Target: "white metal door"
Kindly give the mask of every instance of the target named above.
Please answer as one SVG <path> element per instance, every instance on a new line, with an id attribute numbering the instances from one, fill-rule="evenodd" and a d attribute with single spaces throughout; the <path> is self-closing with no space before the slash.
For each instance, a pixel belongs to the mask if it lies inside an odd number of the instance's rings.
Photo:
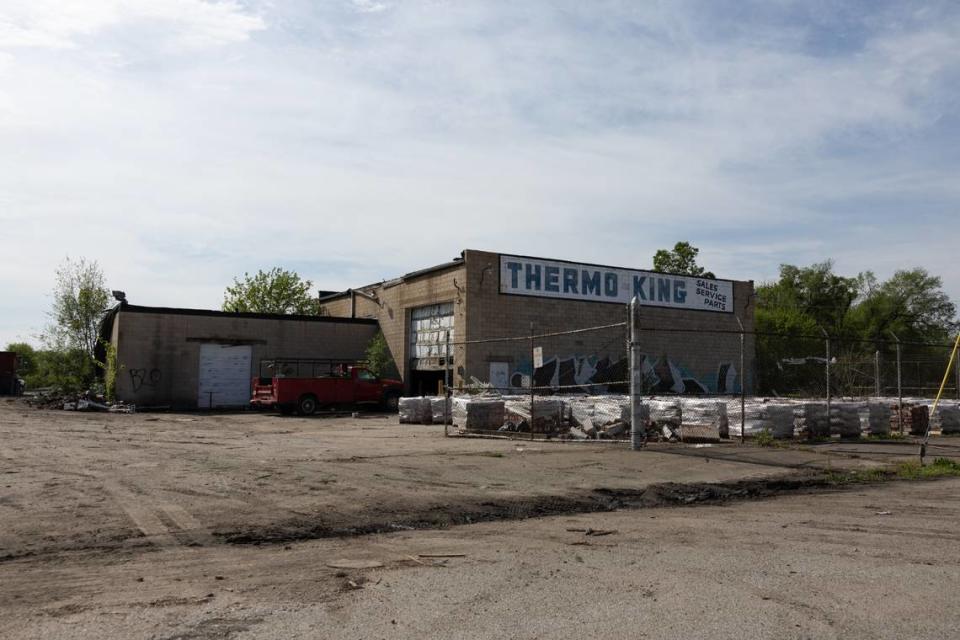
<path id="1" fill-rule="evenodd" d="M 251 346 L 247 345 L 236 346 L 205 343 L 200 345 L 199 363 L 198 408 L 245 406 L 250 402 L 251 366 Z"/>

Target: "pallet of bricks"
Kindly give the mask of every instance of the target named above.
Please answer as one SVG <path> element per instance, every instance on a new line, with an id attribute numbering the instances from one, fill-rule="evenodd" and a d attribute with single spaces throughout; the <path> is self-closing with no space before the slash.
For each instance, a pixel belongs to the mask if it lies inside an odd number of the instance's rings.
<path id="1" fill-rule="evenodd" d="M 408 397 L 400 399 L 398 409 L 400 422 L 407 424 L 444 424 L 445 418 L 449 413 L 447 398 L 442 396 L 432 397 L 422 397 Z"/>
<path id="2" fill-rule="evenodd" d="M 930 422 L 929 411 L 929 407 L 923 404 L 904 403 L 901 411 L 898 411 L 896 404 L 892 405 L 891 410 L 891 429 L 900 432 L 902 427 L 902 433 L 908 433 L 911 435 L 924 435 L 927 431 Z"/>

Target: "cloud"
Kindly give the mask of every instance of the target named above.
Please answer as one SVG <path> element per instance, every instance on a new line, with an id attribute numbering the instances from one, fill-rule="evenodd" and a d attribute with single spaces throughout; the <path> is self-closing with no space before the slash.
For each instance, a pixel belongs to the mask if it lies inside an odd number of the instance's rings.
<path id="1" fill-rule="evenodd" d="M 0 11 L 0 222 L 17 274 L 0 274 L 0 289 L 15 291 L 16 313 L 0 314 L 0 340 L 41 323 L 54 267 L 64 254 L 97 258 L 113 285 L 141 304 L 216 307 L 233 275 L 293 263 L 322 289 L 355 286 L 449 259 L 467 247 L 644 267 L 656 249 L 686 239 L 701 247 L 703 262 L 720 276 L 759 280 L 774 276 L 780 262 L 807 263 L 831 257 L 847 272 L 923 264 L 944 275 L 949 293 L 960 298 L 960 280 L 952 275 L 950 234 L 958 202 L 955 104 L 960 96 L 960 12 L 951 4 L 876 3 L 869 11 L 841 11 L 815 3 L 408 3 L 287 1 L 280 3 L 91 0 L 83 3 L 6 3 Z"/>
<path id="2" fill-rule="evenodd" d="M 264 29 L 265 25 L 261 18 L 244 10 L 240 4 L 232 1 L 182 0 L 85 0 L 81 2 L 57 0 L 30 0 L 25 2 L 6 3 L 0 11 L 0 48 L 36 48 L 75 49 L 90 43 L 89 38 L 104 31 L 123 29 L 138 29 L 148 25 L 165 30 L 179 48 L 192 49 L 243 41 L 252 33 Z"/>

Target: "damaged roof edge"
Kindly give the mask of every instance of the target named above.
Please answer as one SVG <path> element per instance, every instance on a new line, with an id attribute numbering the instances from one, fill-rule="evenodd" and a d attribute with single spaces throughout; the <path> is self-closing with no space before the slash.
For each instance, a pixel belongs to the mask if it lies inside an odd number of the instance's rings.
<path id="1" fill-rule="evenodd" d="M 281 314 L 246 312 L 230 312 L 215 310 L 157 307 L 140 306 L 123 303 L 119 306 L 120 313 L 136 313 L 217 317 L 244 319 L 253 319 L 340 323 L 369 324 L 376 324 L 378 320 L 366 318 L 347 318 L 327 316 L 292 314 Z"/>
<path id="2" fill-rule="evenodd" d="M 318 301 L 322 303 L 342 298 L 348 296 L 352 290 L 361 291 L 369 290 L 381 287 L 388 288 L 416 278 L 422 276 L 445 270 L 462 266 L 465 262 L 461 251 L 461 256 L 445 263 L 440 264 L 405 274 L 397 278 L 394 278 L 352 289 L 327 295 L 319 296 Z"/>

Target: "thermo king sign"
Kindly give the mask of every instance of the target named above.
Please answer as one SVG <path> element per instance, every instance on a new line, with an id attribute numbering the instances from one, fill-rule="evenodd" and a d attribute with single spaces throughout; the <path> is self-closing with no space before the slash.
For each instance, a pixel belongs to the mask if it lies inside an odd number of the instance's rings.
<path id="1" fill-rule="evenodd" d="M 592 265 L 500 255 L 500 292 L 504 294 L 604 302 L 627 303 L 636 295 L 641 305 L 729 313 L 733 312 L 733 282 L 694 277 L 670 275 L 653 272 L 603 267 Z"/>

